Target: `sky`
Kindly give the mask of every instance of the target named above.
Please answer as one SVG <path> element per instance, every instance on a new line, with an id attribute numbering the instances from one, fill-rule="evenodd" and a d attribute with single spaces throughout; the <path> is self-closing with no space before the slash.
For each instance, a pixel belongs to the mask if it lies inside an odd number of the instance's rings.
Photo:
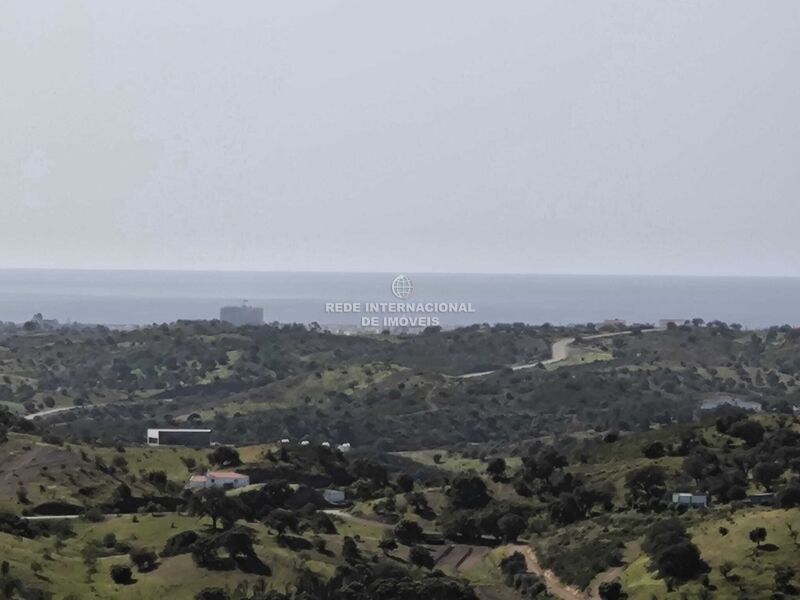
<path id="1" fill-rule="evenodd" d="M 750 275 L 800 276 L 800 1 L 723 0 L 652 2 L 608 0 L 403 1 L 212 1 L 0 1 L 0 268 L 79 268 L 325 271 Z"/>

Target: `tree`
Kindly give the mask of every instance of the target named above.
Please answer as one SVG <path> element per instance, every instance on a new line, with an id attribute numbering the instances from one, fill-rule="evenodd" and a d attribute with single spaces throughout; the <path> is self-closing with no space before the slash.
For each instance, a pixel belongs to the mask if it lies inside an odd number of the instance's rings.
<path id="1" fill-rule="evenodd" d="M 552 520 L 561 525 L 567 525 L 578 521 L 585 517 L 585 513 L 580 504 L 577 496 L 573 493 L 566 492 L 559 495 L 557 499 L 549 505 L 549 515 Z"/>
<path id="2" fill-rule="evenodd" d="M 656 557 L 656 565 L 659 571 L 663 576 L 672 577 L 681 581 L 689 580 L 708 568 L 701 558 L 700 552 L 697 546 L 687 539 L 668 547 Z"/>
<path id="3" fill-rule="evenodd" d="M 147 480 L 155 487 L 162 492 L 164 490 L 167 484 L 167 477 L 165 471 L 150 471 L 147 476 Z"/>
<path id="4" fill-rule="evenodd" d="M 310 524 L 312 529 L 315 533 L 336 534 L 337 530 L 336 525 L 328 514 L 317 510 L 310 519 Z"/>
<path id="5" fill-rule="evenodd" d="M 240 465 L 241 461 L 238 451 L 234 448 L 226 446 L 220 446 L 210 453 L 208 457 L 210 464 L 219 466 L 232 467 Z"/>
<path id="6" fill-rule="evenodd" d="M 166 542 L 164 548 L 161 552 L 161 556 L 166 557 L 174 556 L 191 552 L 195 543 L 199 540 L 199 535 L 195 531 L 188 530 L 179 533 L 169 538 Z"/>
<path id="7" fill-rule="evenodd" d="M 771 492 L 776 481 L 783 474 L 783 467 L 777 463 L 769 462 L 759 462 L 753 469 L 753 479 L 763 487 L 766 491 Z"/>
<path id="8" fill-rule="evenodd" d="M 731 562 L 727 561 L 722 564 L 719 568 L 720 573 L 725 580 L 729 580 L 730 575 L 734 569 L 734 565 Z"/>
<path id="9" fill-rule="evenodd" d="M 785 508 L 790 508 L 800 506 L 800 481 L 794 481 L 783 488 L 777 495 L 777 502 L 780 507 Z"/>
<path id="10" fill-rule="evenodd" d="M 435 564 L 433 557 L 429 550 L 421 546 L 414 545 L 410 548 L 409 555 L 409 559 L 414 565 L 431 570 Z"/>
<path id="11" fill-rule="evenodd" d="M 189 503 L 190 512 L 195 515 L 209 516 L 212 520 L 212 528 L 216 530 L 218 520 L 222 520 L 227 525 L 233 524 L 237 517 L 237 506 L 225 493 L 221 488 L 210 488 L 202 490 L 193 496 Z"/>
<path id="12" fill-rule="evenodd" d="M 198 592 L 195 596 L 195 600 L 229 600 L 229 596 L 223 589 L 219 588 L 206 588 Z"/>
<path id="13" fill-rule="evenodd" d="M 157 566 L 158 558 L 154 552 L 141 549 L 135 549 L 130 552 L 129 557 L 131 561 L 137 568 L 138 572 L 147 572 L 152 570 Z"/>
<path id="14" fill-rule="evenodd" d="M 112 495 L 112 504 L 117 505 L 127 502 L 132 496 L 132 492 L 129 486 L 124 483 L 120 483 L 115 489 Z"/>
<path id="15" fill-rule="evenodd" d="M 527 571 L 527 562 L 523 554 L 515 551 L 511 554 L 500 561 L 500 571 L 506 576 L 506 580 L 509 581 L 513 576 L 528 572 Z"/>
<path id="16" fill-rule="evenodd" d="M 397 485 L 399 490 L 404 493 L 409 493 L 413 491 L 415 482 L 413 476 L 403 473 L 397 477 Z"/>
<path id="17" fill-rule="evenodd" d="M 442 522 L 442 533 L 447 539 L 468 541 L 480 538 L 480 528 L 476 517 L 467 511 L 459 511 L 450 514 L 445 517 Z"/>
<path id="18" fill-rule="evenodd" d="M 711 464 L 707 451 L 703 450 L 694 452 L 684 458 L 683 463 L 683 471 L 694 479 L 695 483 L 699 484 L 706 474 Z"/>
<path id="19" fill-rule="evenodd" d="M 753 447 L 760 443 L 763 439 L 765 431 L 763 426 L 758 422 L 750 420 L 745 420 L 736 423 L 730 427 L 727 434 L 742 439 L 749 447 Z"/>
<path id="20" fill-rule="evenodd" d="M 507 469 L 506 461 L 502 458 L 496 458 L 489 463 L 486 470 L 487 474 L 496 482 L 501 480 L 505 477 L 506 467 Z"/>
<path id="21" fill-rule="evenodd" d="M 516 542 L 517 538 L 525 531 L 526 523 L 522 517 L 513 513 L 509 513 L 498 519 L 497 526 L 505 542 L 508 543 Z"/>
<path id="22" fill-rule="evenodd" d="M 790 566 L 779 565 L 781 566 L 776 567 L 774 578 L 775 585 L 778 591 L 787 594 L 792 594 L 794 590 L 791 582 L 796 574 L 795 569 Z"/>
<path id="23" fill-rule="evenodd" d="M 618 580 L 613 582 L 602 582 L 598 590 L 601 600 L 623 600 L 627 597 L 627 593 L 623 592 L 621 583 Z"/>
<path id="24" fill-rule="evenodd" d="M 643 447 L 643 453 L 646 458 L 653 459 L 657 459 L 661 458 L 665 456 L 666 452 L 665 448 L 662 442 L 658 441 L 653 442 Z"/>
<path id="25" fill-rule="evenodd" d="M 424 533 L 421 527 L 417 522 L 408 520 L 403 520 L 398 523 L 394 529 L 394 534 L 395 538 L 399 543 L 410 546 L 423 540 L 424 538 Z"/>
<path id="26" fill-rule="evenodd" d="M 659 521 L 652 525 L 646 534 L 641 548 L 651 556 L 661 576 L 683 581 L 691 578 L 709 569 L 701 558 L 699 549 L 691 541 L 684 525 L 679 519 L 672 518 Z"/>
<path id="27" fill-rule="evenodd" d="M 434 514 L 429 506 L 427 498 L 422 492 L 414 492 L 406 495 L 405 497 L 406 501 L 416 514 L 424 516 L 430 516 Z"/>
<path id="28" fill-rule="evenodd" d="M 291 511 L 284 509 L 274 509 L 269 514 L 265 520 L 265 524 L 276 530 L 279 536 L 283 536 L 287 529 L 296 532 L 299 526 L 299 521 L 296 515 Z"/>
<path id="29" fill-rule="evenodd" d="M 632 506 L 639 508 L 653 508 L 664 496 L 666 492 L 666 472 L 663 468 L 653 465 L 649 465 L 631 472 L 626 477 L 626 485 L 628 501 Z"/>
<path id="30" fill-rule="evenodd" d="M 111 565 L 110 574 L 113 581 L 118 584 L 130 584 L 132 581 L 132 573 L 131 568 L 125 565 L 121 565 L 117 564 L 112 566 Z"/>
<path id="31" fill-rule="evenodd" d="M 475 472 L 459 475 L 454 479 L 448 491 L 448 494 L 452 507 L 456 509 L 480 509 L 486 506 L 490 499 L 485 483 Z"/>
<path id="32" fill-rule="evenodd" d="M 357 562 L 361 560 L 361 554 L 355 541 L 352 537 L 346 536 L 343 541 L 342 550 L 342 557 L 349 563 Z"/>
<path id="33" fill-rule="evenodd" d="M 256 556 L 254 548 L 254 535 L 252 531 L 243 527 L 236 527 L 217 536 L 216 541 L 217 546 L 224 548 L 230 557 L 234 559 L 241 557 L 246 558 L 252 558 Z"/>
<path id="34" fill-rule="evenodd" d="M 398 545 L 396 540 L 393 535 L 386 533 L 379 543 L 379 548 L 383 551 L 384 555 L 388 555 L 392 551 L 397 549 Z"/>
<path id="35" fill-rule="evenodd" d="M 547 480 L 556 469 L 561 468 L 567 465 L 567 460 L 552 447 L 547 447 L 534 456 L 526 456 L 522 458 L 523 462 L 522 475 L 525 481 L 532 482 L 536 480 Z"/>
<path id="36" fill-rule="evenodd" d="M 749 538 L 752 542 L 756 544 L 757 549 L 761 549 L 761 544 L 766 540 L 767 536 L 767 532 L 765 528 L 761 527 L 753 528 L 749 533 Z"/>

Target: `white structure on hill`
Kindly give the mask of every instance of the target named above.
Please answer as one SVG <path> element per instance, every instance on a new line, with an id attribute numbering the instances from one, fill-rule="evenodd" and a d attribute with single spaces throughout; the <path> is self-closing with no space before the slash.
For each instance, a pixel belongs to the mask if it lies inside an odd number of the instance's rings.
<path id="1" fill-rule="evenodd" d="M 346 496 L 344 491 L 331 489 L 327 489 L 323 491 L 323 496 L 326 502 L 333 505 L 340 505 L 346 503 Z"/>
<path id="2" fill-rule="evenodd" d="M 677 493 L 673 493 L 672 498 L 672 503 L 678 505 L 683 505 L 691 507 L 708 507 L 708 496 L 705 494 Z"/>
<path id="3" fill-rule="evenodd" d="M 147 429 L 147 444 L 151 446 L 184 446 L 198 448 L 210 446 L 211 429 Z"/>
<path id="4" fill-rule="evenodd" d="M 236 489 L 250 485 L 250 480 L 249 476 L 230 471 L 211 471 L 203 475 L 193 475 L 186 486 L 191 489 L 204 489 L 211 488 Z"/>

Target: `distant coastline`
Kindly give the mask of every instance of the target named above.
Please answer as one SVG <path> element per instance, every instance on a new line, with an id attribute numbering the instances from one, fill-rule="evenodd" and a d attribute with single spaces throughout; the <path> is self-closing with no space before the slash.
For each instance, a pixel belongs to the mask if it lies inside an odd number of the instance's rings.
<path id="1" fill-rule="evenodd" d="M 379 302 L 393 299 L 390 286 L 394 273 L 322 273 L 0 269 L 0 321 L 24 322 L 37 312 L 62 322 L 75 321 L 100 324 L 139 325 L 186 319 L 217 319 L 221 306 L 246 300 L 253 306 L 263 307 L 266 321 L 352 325 L 348 319 L 337 319 L 335 324 L 325 312 L 325 302 L 367 299 Z M 561 324 L 595 322 L 618 318 L 630 322 L 655 323 L 663 319 L 717 319 L 753 328 L 800 323 L 800 278 L 601 275 L 518 275 L 407 273 L 415 281 L 414 301 L 471 302 L 476 308 L 475 314 L 452 314 L 441 324 L 451 326 L 479 323 L 513 322 Z"/>

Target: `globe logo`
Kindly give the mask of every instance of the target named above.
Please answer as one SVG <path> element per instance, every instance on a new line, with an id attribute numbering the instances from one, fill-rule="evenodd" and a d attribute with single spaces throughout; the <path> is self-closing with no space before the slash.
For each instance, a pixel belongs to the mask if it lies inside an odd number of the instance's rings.
<path id="1" fill-rule="evenodd" d="M 401 274 L 394 279 L 391 285 L 392 294 L 399 299 L 406 299 L 410 297 L 414 288 L 413 282 L 407 277 Z"/>

